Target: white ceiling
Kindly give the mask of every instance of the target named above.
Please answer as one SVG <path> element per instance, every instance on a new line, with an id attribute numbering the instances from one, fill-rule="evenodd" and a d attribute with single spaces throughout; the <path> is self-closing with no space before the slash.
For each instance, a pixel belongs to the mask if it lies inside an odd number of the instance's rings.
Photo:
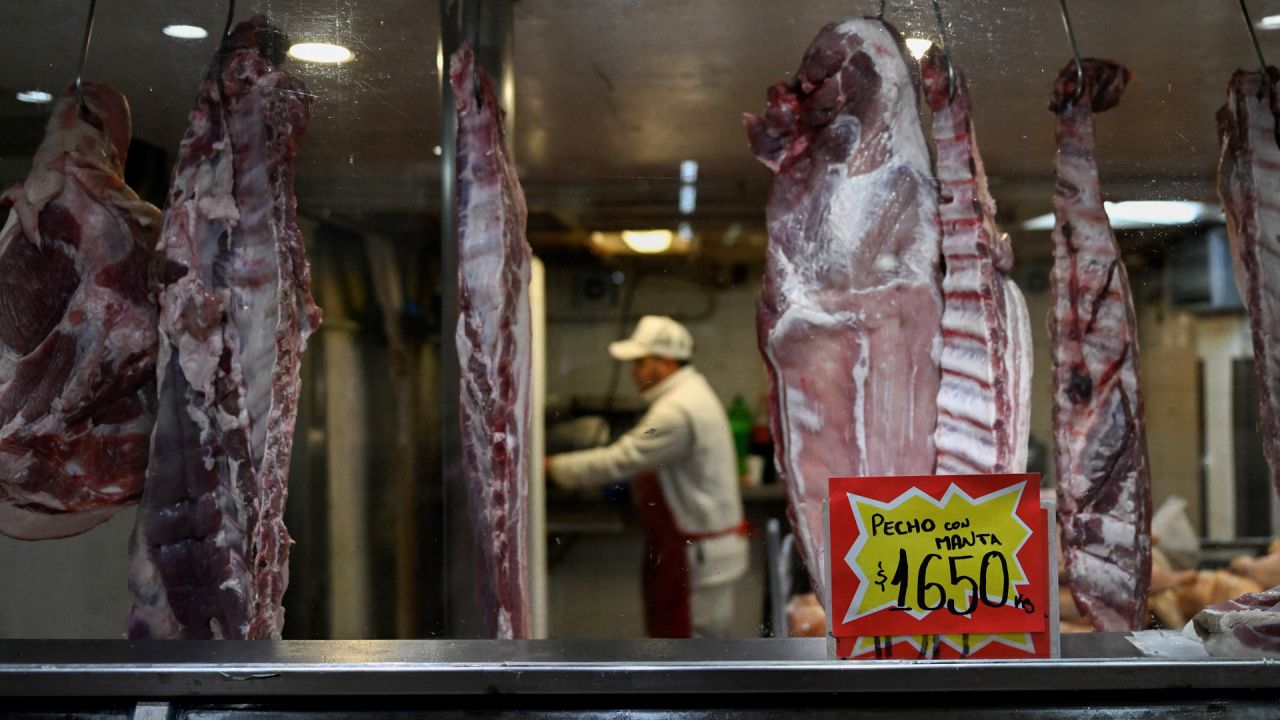
<path id="1" fill-rule="evenodd" d="M 740 114 L 762 108 L 766 87 L 792 73 L 819 27 L 847 15 L 874 12 L 878 2 L 748 0 L 520 0 L 515 4 L 516 131 L 513 145 L 533 210 L 580 232 L 598 228 L 675 222 L 678 162 L 696 158 L 700 165 L 698 226 L 715 229 L 732 222 L 759 228 L 770 177 L 747 150 Z M 338 67 L 291 64 L 318 97 L 315 119 L 303 147 L 298 182 L 303 210 L 359 217 L 382 213 L 401 218 L 435 213 L 438 207 L 439 79 L 436 67 L 440 7 L 433 0 L 240 0 L 237 17 L 263 11 L 295 39 L 335 39 L 353 48 L 357 60 Z M 1119 107 L 1099 117 L 1099 150 L 1105 187 L 1114 198 L 1212 198 L 1217 148 L 1214 119 L 1232 71 L 1256 64 L 1237 5 L 1229 0 L 1077 0 L 1070 3 L 1082 53 L 1123 61 L 1138 77 Z M 956 64 L 969 75 L 982 150 L 1006 221 L 1047 211 L 1053 162 L 1053 117 L 1046 108 L 1054 75 L 1071 57 L 1055 1 L 943 0 Z M 101 0 L 85 78 L 114 84 L 132 100 L 136 135 L 165 149 L 175 148 L 215 40 L 176 41 L 159 33 L 168 22 L 186 22 L 220 30 L 226 5 L 199 0 Z M 47 111 L 12 101 L 13 91 L 37 87 L 54 91 L 72 81 L 87 0 L 1 0 L 0 130 L 16 128 Z M 887 17 L 907 35 L 937 36 L 930 4 L 890 2 Z M 24 172 L 28 157 L 13 143 L 35 141 L 13 132 L 0 142 L 0 180 L 8 183 Z M 1280 32 L 1263 33 L 1263 49 L 1280 63 Z M 1254 18 L 1280 10 L 1280 0 L 1254 0 Z"/>

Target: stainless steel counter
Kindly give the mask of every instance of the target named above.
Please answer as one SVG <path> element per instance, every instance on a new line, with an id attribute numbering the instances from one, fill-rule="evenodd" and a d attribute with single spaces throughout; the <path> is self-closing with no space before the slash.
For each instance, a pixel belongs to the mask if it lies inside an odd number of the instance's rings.
<path id="1" fill-rule="evenodd" d="M 173 696 L 433 694 L 770 693 L 1000 692 L 1054 688 L 1064 691 L 1280 688 L 1280 662 L 1264 660 L 1162 660 L 1141 658 L 1120 634 L 1063 636 L 1064 659 L 1048 661 L 881 661 L 857 663 L 827 661 L 824 641 L 817 639 L 738 640 L 524 641 L 314 641 L 242 642 L 0 641 L 0 695 L 11 696 Z"/>
<path id="2" fill-rule="evenodd" d="M 1121 635 L 1075 635 L 1063 637 L 1064 659 L 1045 661 L 882 661 L 859 663 L 827 661 L 823 639 L 700 641 L 318 641 L 236 642 L 0 641 L 0 695 L 33 712 L 66 711 L 68 702 L 90 703 L 74 708 L 130 706 L 129 717 L 171 717 L 181 705 L 183 717 L 197 717 L 190 708 L 248 702 L 282 711 L 280 703 L 311 702 L 304 714 L 358 700 L 364 709 L 431 698 L 431 703 L 475 709 L 477 703 L 499 715 L 533 705 L 624 709 L 657 704 L 670 709 L 713 706 L 746 712 L 815 710 L 820 707 L 912 707 L 917 717 L 929 708 L 996 704 L 1007 709 L 1088 707 L 1096 716 L 1107 717 L 1106 708 L 1203 708 L 1206 701 L 1261 714 L 1238 715 L 1257 718 L 1280 712 L 1280 662 L 1265 660 L 1157 660 L 1141 658 Z M 89 717 L 122 717 L 90 712 Z"/>

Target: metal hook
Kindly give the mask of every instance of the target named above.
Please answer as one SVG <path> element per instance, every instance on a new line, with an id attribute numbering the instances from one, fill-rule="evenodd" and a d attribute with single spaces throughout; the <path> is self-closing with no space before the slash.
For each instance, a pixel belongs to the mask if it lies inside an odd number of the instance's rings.
<path id="1" fill-rule="evenodd" d="M 886 10 L 887 0 L 880 0 L 879 7 L 879 11 L 876 18 L 883 22 Z"/>
<path id="2" fill-rule="evenodd" d="M 1064 25 L 1069 38 L 1076 65 L 1077 73 L 1077 84 L 1076 91 L 1073 97 L 1073 101 L 1078 101 L 1084 92 L 1084 71 L 1076 39 L 1067 8 L 1066 0 L 1059 0 Z"/>
<path id="3" fill-rule="evenodd" d="M 1259 62 L 1260 72 L 1261 78 L 1259 90 L 1259 97 L 1262 98 L 1267 82 L 1267 64 L 1263 55 L 1253 22 L 1251 20 L 1245 0 L 1239 0 L 1241 11 L 1243 16 Z"/>
<path id="4" fill-rule="evenodd" d="M 940 0 L 932 0 L 933 7 L 936 19 L 939 27 L 940 43 L 941 47 L 947 67 L 948 83 L 948 100 L 954 100 L 956 89 L 956 82 L 954 68 L 949 52 L 949 44 L 947 34 L 945 21 L 944 21 L 940 4 Z"/>
<path id="5" fill-rule="evenodd" d="M 83 96 L 82 79 L 92 32 L 96 6 L 96 0 L 90 0 L 88 16 L 84 31 L 75 82 L 75 96 L 80 116 L 84 119 L 88 114 L 88 108 Z"/>
<path id="6" fill-rule="evenodd" d="M 231 31 L 235 12 L 235 0 L 228 0 L 228 11 L 223 33 L 219 40 L 219 46 L 215 56 L 217 65 L 216 84 L 220 101 L 225 99 L 225 91 L 223 73 L 226 56 L 228 50 L 227 41 Z"/>
<path id="7" fill-rule="evenodd" d="M 229 36 L 232 28 L 235 10 L 235 0 L 229 0 L 227 17 L 222 35 L 223 38 Z"/>

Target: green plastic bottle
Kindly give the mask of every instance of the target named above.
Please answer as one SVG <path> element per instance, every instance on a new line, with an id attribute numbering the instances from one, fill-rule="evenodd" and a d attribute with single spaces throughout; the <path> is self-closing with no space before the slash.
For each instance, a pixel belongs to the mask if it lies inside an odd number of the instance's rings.
<path id="1" fill-rule="evenodd" d="M 742 395 L 738 394 L 734 398 L 727 413 L 734 442 L 738 476 L 741 480 L 747 473 L 746 459 L 749 452 L 749 445 L 750 435 L 753 424 L 753 415 Z"/>

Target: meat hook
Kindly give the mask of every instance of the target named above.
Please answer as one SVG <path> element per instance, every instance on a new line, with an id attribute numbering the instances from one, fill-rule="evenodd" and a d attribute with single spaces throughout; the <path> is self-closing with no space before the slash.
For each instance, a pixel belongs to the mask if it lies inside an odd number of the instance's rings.
<path id="1" fill-rule="evenodd" d="M 1077 86 L 1072 101 L 1078 101 L 1084 92 L 1084 72 L 1076 38 L 1070 19 L 1067 7 L 1066 0 L 1059 0 L 1063 22 L 1072 48 L 1077 72 Z"/>
<path id="2" fill-rule="evenodd" d="M 89 0 L 89 12 L 84 31 L 75 82 L 75 95 L 80 116 L 84 120 L 88 115 L 88 108 L 84 99 L 82 87 L 82 77 L 85 65 L 92 32 L 96 6 L 96 0 Z"/>
<path id="3" fill-rule="evenodd" d="M 224 38 L 229 37 L 232 27 L 236 5 L 235 0 L 229 0 L 227 17 L 222 36 Z"/>
<path id="4" fill-rule="evenodd" d="M 877 19 L 883 21 L 885 14 L 886 10 L 887 0 L 880 0 L 879 6 L 879 10 L 877 15 Z"/>
<path id="5" fill-rule="evenodd" d="M 218 90 L 218 96 L 220 104 L 225 100 L 225 91 L 223 74 L 224 64 L 228 50 L 227 40 L 230 36 L 235 12 L 235 0 L 228 0 L 228 10 L 223 32 L 219 40 L 219 46 L 215 55 L 217 66 L 216 82 Z M 225 105 L 221 105 L 221 106 L 225 114 Z"/>
<path id="6" fill-rule="evenodd" d="M 948 97 L 949 101 L 954 100 L 956 89 L 955 73 L 949 50 L 949 45 L 945 21 L 944 21 L 940 4 L 940 0 L 932 0 L 932 4 L 939 29 L 940 43 L 946 64 L 948 80 Z"/>
<path id="7" fill-rule="evenodd" d="M 1253 22 L 1251 20 L 1245 0 L 1239 0 L 1240 8 L 1257 56 L 1259 63 L 1261 77 L 1258 97 L 1260 98 L 1264 95 L 1267 82 L 1267 65 L 1258 40 Z"/>

